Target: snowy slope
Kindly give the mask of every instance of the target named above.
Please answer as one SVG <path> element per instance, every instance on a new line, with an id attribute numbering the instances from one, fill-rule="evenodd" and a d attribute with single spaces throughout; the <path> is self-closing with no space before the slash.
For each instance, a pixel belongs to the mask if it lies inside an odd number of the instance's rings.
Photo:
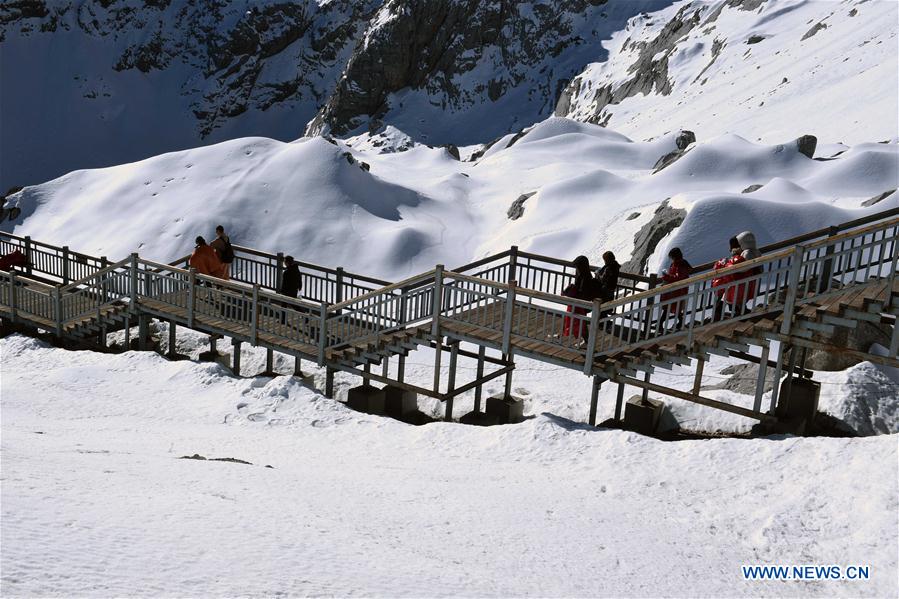
<path id="1" fill-rule="evenodd" d="M 150 352 L 110 355 L 54 349 L 15 335 L 0 341 L 3 365 L 2 591 L 4 595 L 153 596 L 287 595 L 392 596 L 772 596 L 896 596 L 897 438 L 724 440 L 665 443 L 624 432 L 590 428 L 547 413 L 516 426 L 483 428 L 438 422 L 421 428 L 355 413 L 288 378 L 236 380 L 216 365 L 166 361 Z M 742 580 L 741 564 L 869 564 L 870 581 L 754 582 Z M 177 459 L 192 454 L 252 462 L 248 464 Z"/>
<path id="2" fill-rule="evenodd" d="M 683 128 L 694 130 L 701 139 L 732 132 L 769 144 L 806 134 L 823 135 L 852 144 L 889 139 L 899 133 L 899 54 L 896 50 L 899 31 L 899 4 L 890 0 L 712 0 L 705 2 L 682 0 L 659 12 L 640 14 L 602 44 L 609 55 L 588 66 L 561 95 L 555 114 L 607 125 L 630 136 L 648 137 Z"/>
<path id="3" fill-rule="evenodd" d="M 720 255 L 728 237 L 751 227 L 764 244 L 898 205 L 896 193 L 869 208 L 860 205 L 870 197 L 899 187 L 899 148 L 898 144 L 858 144 L 831 160 L 810 160 L 791 143 L 763 147 L 731 134 L 697 142 L 679 161 L 656 173 L 653 168 L 658 159 L 675 149 L 676 132 L 649 142 L 633 141 L 607 128 L 551 117 L 516 139 L 501 140 L 477 161 L 458 162 L 443 149 L 414 144 L 404 152 L 385 152 L 366 137 L 332 144 L 321 138 L 305 138 L 289 144 L 261 138 L 246 138 L 100 170 L 78 171 L 11 196 L 23 211 L 17 222 L 2 225 L 15 233 L 119 260 L 135 250 L 152 259 L 168 260 L 190 252 L 195 235 L 211 235 L 215 224 L 224 224 L 237 243 L 274 252 L 283 251 L 313 262 L 395 279 L 432 269 L 438 262 L 453 267 L 516 244 L 527 250 L 567 259 L 583 253 L 595 261 L 608 248 L 625 261 L 633 249 L 635 233 L 650 220 L 656 207 L 667 198 L 677 208 L 703 207 L 679 235 L 689 260 L 697 263 Z M 506 211 L 518 195 L 531 192 L 521 218 L 510 220 Z M 740 193 L 753 184 L 764 186 L 753 193 Z M 398 135 L 391 143 L 412 143 Z M 353 165 L 343 153 L 354 154 Z"/>

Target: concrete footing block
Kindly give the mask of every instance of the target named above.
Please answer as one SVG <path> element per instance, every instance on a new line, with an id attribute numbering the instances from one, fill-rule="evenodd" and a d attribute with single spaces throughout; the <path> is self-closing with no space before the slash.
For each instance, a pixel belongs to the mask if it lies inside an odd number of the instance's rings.
<path id="1" fill-rule="evenodd" d="M 386 415 L 398 418 L 417 410 L 417 393 L 397 387 L 388 385 L 381 390 L 384 396 L 383 400 L 384 412 Z"/>
<path id="2" fill-rule="evenodd" d="M 818 382 L 808 379 L 794 377 L 788 391 L 788 382 L 786 378 L 781 385 L 777 411 L 777 417 L 787 419 L 804 419 L 812 423 L 817 412 L 821 386 Z"/>
<path id="3" fill-rule="evenodd" d="M 523 412 L 523 400 L 514 396 L 496 395 L 486 399 L 486 416 L 493 419 L 500 424 L 517 423 L 524 421 Z"/>
<path id="4" fill-rule="evenodd" d="M 374 414 L 384 414 L 384 401 L 385 397 L 382 390 L 370 385 L 361 385 L 348 390 L 347 399 L 347 405 L 351 408 L 363 412 Z"/>
<path id="5" fill-rule="evenodd" d="M 651 435 L 656 434 L 664 405 L 662 402 L 650 399 L 643 403 L 642 395 L 636 395 L 629 398 L 625 406 L 624 421 L 624 428 L 645 435 Z"/>

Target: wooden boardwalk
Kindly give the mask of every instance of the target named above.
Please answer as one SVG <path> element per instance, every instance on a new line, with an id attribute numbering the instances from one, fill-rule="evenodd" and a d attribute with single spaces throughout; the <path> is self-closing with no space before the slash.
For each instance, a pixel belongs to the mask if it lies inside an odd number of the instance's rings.
<path id="1" fill-rule="evenodd" d="M 899 306 L 899 217 L 890 215 L 847 224 L 839 235 L 823 234 L 812 242 L 774 251 L 730 269 L 734 279 L 723 287 L 713 285 L 714 272 L 701 272 L 676 284 L 657 287 L 652 280 L 626 274 L 614 300 L 586 302 L 557 295 L 574 277 L 566 262 L 511 250 L 450 272 L 442 267 L 393 284 L 342 271 L 303 265 L 313 294 L 299 300 L 278 295 L 270 287 L 278 285 L 280 258 L 253 250 L 240 255 L 241 269 L 264 283 L 213 279 L 182 268 L 141 259 L 137 254 L 116 263 L 2 233 L 0 248 L 21 247 L 35 262 L 26 272 L 0 274 L 0 314 L 6 322 L 25 323 L 66 338 L 104 337 L 107 329 L 139 324 L 143 340 L 150 317 L 267 349 L 270 363 L 274 350 L 318 363 L 327 370 L 326 393 L 333 387 L 333 371 L 341 370 L 445 400 L 450 418 L 452 397 L 474 388 L 479 399 L 481 385 L 499 372 L 505 374 L 508 394 L 515 357 L 527 357 L 582 372 L 595 380 L 590 421 L 595 421 L 596 387 L 608 379 L 619 384 L 619 405 L 624 384 L 663 393 L 762 420 L 774 418 L 776 390 L 768 410 L 762 410 L 759 389 L 752 410 L 699 396 L 697 382 L 692 393 L 662 388 L 648 380 L 654 369 L 697 363 L 697 381 L 702 378 L 702 363 L 711 352 L 739 356 L 767 367 L 771 341 L 782 343 L 774 367 L 780 371 L 807 373 L 803 366 L 805 349 L 817 347 L 899 367 L 899 336 L 895 322 Z M 831 345 L 826 340 L 838 327 L 852 328 L 862 321 L 893 325 L 894 334 L 886 356 Z M 434 384 L 430 388 L 412 385 L 403 379 L 405 354 L 420 346 L 436 347 Z M 460 355 L 478 359 L 478 376 L 468 384 L 456 385 L 456 359 Z M 731 296 L 747 298 L 745 314 L 731 307 L 713 318 L 713 304 Z M 450 378 L 440 384 L 441 354 L 450 354 Z M 676 311 L 682 311 L 684 322 L 679 330 L 671 327 Z M 749 346 L 761 347 L 761 358 L 750 355 Z M 476 353 L 460 349 L 460 343 L 474 344 Z M 486 374 L 485 362 L 502 368 Z M 520 280 L 546 289 L 518 285 Z M 71 282 L 72 272 L 85 276 Z"/>

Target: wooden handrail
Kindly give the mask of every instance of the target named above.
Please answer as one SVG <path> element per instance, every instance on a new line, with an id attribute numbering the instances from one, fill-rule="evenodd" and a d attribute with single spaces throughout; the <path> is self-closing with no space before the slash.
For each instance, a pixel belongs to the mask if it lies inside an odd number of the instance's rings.
<path id="1" fill-rule="evenodd" d="M 899 215 L 899 208 L 893 208 L 870 215 L 836 225 L 828 228 L 820 229 L 758 248 L 760 253 L 768 253 L 782 249 L 787 247 L 791 247 L 804 242 L 817 239 L 822 237 L 827 238 L 834 227 L 839 233 L 859 226 L 877 222 L 881 220 Z M 716 261 L 712 261 L 700 265 L 694 266 L 692 270 L 697 271 L 707 270 L 713 267 Z"/>
<path id="2" fill-rule="evenodd" d="M 86 285 L 90 284 L 90 280 L 100 275 L 106 274 L 120 268 L 124 265 L 130 263 L 130 257 L 98 270 L 89 275 L 60 288 L 60 292 L 65 292 L 75 288 L 81 285 Z"/>
<path id="3" fill-rule="evenodd" d="M 585 308 L 589 310 L 593 308 L 593 303 L 573 297 L 551 294 L 544 292 L 529 289 L 516 285 L 515 288 L 516 295 L 524 295 L 546 301 Z M 497 282 L 482 278 L 455 272 L 456 271 L 444 271 L 445 277 L 485 286 L 489 286 L 508 291 L 513 287 L 510 284 Z"/>
<path id="4" fill-rule="evenodd" d="M 368 292 L 337 304 L 328 305 L 328 312 L 337 311 L 346 308 L 355 303 L 366 300 L 381 294 L 385 294 L 395 290 L 421 282 L 425 281 L 435 275 L 437 269 L 433 269 L 425 273 L 420 274 L 390 285 Z"/>

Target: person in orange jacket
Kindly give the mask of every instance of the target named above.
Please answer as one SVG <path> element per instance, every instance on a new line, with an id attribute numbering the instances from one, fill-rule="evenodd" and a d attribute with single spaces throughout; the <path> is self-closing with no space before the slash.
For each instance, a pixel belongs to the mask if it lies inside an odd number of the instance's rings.
<path id="1" fill-rule="evenodd" d="M 223 269 L 222 264 L 213 248 L 208 245 L 202 236 L 198 236 L 195 241 L 196 245 L 195 249 L 190 258 L 189 262 L 190 266 L 196 269 L 198 273 L 210 276 L 221 278 L 223 274 Z"/>

